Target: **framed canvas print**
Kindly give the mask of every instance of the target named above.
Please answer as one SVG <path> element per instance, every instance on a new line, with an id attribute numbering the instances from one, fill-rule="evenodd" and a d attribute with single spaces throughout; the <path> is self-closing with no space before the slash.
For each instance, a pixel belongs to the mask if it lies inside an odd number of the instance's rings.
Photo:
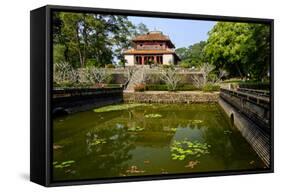
<path id="1" fill-rule="evenodd" d="M 168 179 L 273 172 L 273 20 L 266 19 L 187 14 L 92 8 L 56 6 L 49 5 L 31 11 L 31 116 L 30 175 L 31 181 L 46 186 L 53 186 L 162 179 Z"/>

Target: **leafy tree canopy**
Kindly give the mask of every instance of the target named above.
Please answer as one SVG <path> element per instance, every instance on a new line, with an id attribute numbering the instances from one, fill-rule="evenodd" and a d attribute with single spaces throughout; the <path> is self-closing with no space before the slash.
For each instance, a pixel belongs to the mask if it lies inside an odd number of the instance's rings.
<path id="1" fill-rule="evenodd" d="M 113 63 L 115 58 L 121 62 L 125 62 L 122 53 L 121 55 L 122 50 L 130 47 L 130 38 L 138 32 L 142 32 L 147 30 L 146 25 L 141 24 L 137 27 L 130 22 L 126 16 L 101 15 L 99 14 L 75 13 L 63 12 L 58 12 L 53 15 L 53 31 L 54 53 L 54 62 L 60 62 L 62 59 L 70 63 L 76 68 L 78 67 L 95 66 L 103 66 L 107 64 Z"/>
<path id="2" fill-rule="evenodd" d="M 175 50 L 177 54 L 181 59 L 181 61 L 180 65 L 184 66 L 185 67 L 197 67 L 201 65 L 204 61 L 204 57 L 203 50 L 206 43 L 205 41 L 201 41 L 198 43 L 194 43 L 196 44 L 191 45 L 187 48 L 185 47 L 179 48 Z"/>
<path id="3" fill-rule="evenodd" d="M 261 24 L 247 23 L 221 22 L 218 22 L 209 33 L 209 37 L 207 41 L 206 45 L 204 49 L 204 53 L 207 61 L 216 66 L 217 69 L 226 69 L 231 76 L 249 77 L 255 79 L 260 79 L 267 76 L 269 66 L 270 50 L 270 30 L 268 25 Z"/>

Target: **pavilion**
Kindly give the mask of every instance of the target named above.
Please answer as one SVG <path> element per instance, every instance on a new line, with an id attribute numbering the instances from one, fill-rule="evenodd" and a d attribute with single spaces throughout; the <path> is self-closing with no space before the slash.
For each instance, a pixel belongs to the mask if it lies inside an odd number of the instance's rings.
<path id="1" fill-rule="evenodd" d="M 159 31 L 151 31 L 146 34 L 137 36 L 136 37 L 132 39 L 133 47 L 133 48 L 124 51 L 123 53 L 126 61 L 125 66 L 143 65 L 154 64 L 162 64 L 166 65 L 177 64 L 180 59 L 175 52 L 175 45 L 171 42 L 170 38 Z"/>

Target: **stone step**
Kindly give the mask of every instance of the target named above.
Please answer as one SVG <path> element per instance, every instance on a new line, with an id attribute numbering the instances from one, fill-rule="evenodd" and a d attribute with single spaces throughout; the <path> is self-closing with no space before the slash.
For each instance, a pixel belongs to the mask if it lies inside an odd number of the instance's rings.
<path id="1" fill-rule="evenodd" d="M 145 69 L 142 67 L 141 67 L 137 69 L 134 73 L 130 81 L 127 86 L 126 90 L 132 91 L 134 90 L 134 86 L 139 83 L 143 82 L 143 74 Z"/>

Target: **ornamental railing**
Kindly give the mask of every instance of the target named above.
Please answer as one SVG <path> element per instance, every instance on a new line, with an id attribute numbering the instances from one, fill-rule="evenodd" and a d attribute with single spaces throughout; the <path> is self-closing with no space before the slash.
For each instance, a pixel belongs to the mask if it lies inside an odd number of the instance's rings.
<path id="1" fill-rule="evenodd" d="M 270 91 L 266 90 L 249 89 L 247 88 L 238 88 L 237 90 L 239 91 L 248 93 L 253 94 L 260 96 L 269 97 L 270 95 Z"/>
<path id="2" fill-rule="evenodd" d="M 255 92 L 245 91 L 247 92 L 242 91 L 222 88 L 220 90 L 220 97 L 234 107 L 239 111 L 250 119 L 260 127 L 264 129 L 262 130 L 268 131 L 270 126 L 270 100 L 269 96 L 263 96 L 253 93 Z"/>

